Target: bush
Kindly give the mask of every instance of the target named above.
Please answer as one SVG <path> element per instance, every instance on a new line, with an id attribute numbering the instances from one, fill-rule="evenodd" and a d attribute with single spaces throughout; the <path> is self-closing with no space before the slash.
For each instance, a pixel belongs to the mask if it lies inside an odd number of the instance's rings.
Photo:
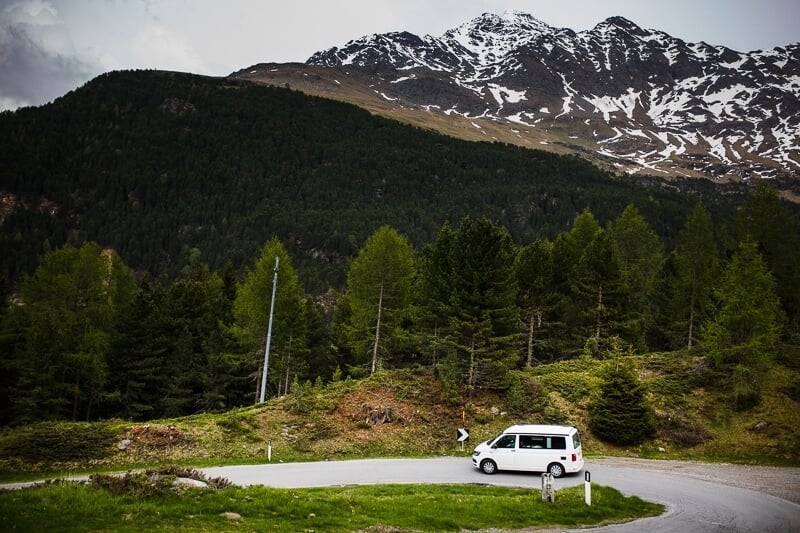
<path id="1" fill-rule="evenodd" d="M 637 444 L 653 436 L 655 432 L 653 409 L 646 403 L 644 386 L 637 376 L 632 365 L 625 362 L 609 364 L 602 372 L 603 379 L 598 396 L 594 400 L 589 410 L 590 417 L 589 428 L 600 439 L 608 442 L 622 445 Z"/>

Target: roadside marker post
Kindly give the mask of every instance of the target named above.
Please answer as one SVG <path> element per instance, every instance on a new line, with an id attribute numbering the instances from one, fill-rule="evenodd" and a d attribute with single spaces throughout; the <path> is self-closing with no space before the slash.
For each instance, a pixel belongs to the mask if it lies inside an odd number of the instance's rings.
<path id="1" fill-rule="evenodd" d="M 272 448 L 271 440 L 272 439 L 268 440 L 268 446 L 267 450 L 268 458 L 268 462 L 271 462 Z"/>
<path id="2" fill-rule="evenodd" d="M 555 494 L 553 483 L 553 474 L 549 473 L 542 473 L 541 478 L 542 487 L 541 489 L 542 501 L 553 503 L 554 502 Z"/>
<path id="3" fill-rule="evenodd" d="M 585 471 L 585 499 L 586 505 L 591 506 L 591 475 L 589 471 Z"/>

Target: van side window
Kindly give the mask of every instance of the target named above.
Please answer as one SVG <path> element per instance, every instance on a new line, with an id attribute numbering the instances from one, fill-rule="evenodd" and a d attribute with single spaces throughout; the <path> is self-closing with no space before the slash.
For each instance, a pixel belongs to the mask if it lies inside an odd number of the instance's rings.
<path id="1" fill-rule="evenodd" d="M 493 447 L 496 448 L 514 448 L 516 443 L 516 435 L 504 435 L 497 439 L 497 440 Z"/>
<path id="2" fill-rule="evenodd" d="M 538 438 L 530 435 L 519 435 L 519 447 L 528 449 L 536 447 L 536 442 L 534 441 Z"/>
<path id="3" fill-rule="evenodd" d="M 547 447 L 549 449 L 566 449 L 566 441 L 565 437 L 561 436 L 553 436 L 551 437 L 547 437 L 548 444 Z"/>

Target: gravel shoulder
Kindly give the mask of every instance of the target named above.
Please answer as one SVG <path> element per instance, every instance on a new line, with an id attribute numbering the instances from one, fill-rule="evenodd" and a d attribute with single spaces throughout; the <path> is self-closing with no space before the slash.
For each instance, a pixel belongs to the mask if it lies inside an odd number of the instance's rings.
<path id="1" fill-rule="evenodd" d="M 602 457 L 600 458 L 587 458 L 588 463 L 631 468 L 641 468 L 645 470 L 662 472 L 756 491 L 774 496 L 800 505 L 800 468 L 740 465 L 725 463 L 710 463 L 670 460 L 652 460 L 632 458 Z"/>

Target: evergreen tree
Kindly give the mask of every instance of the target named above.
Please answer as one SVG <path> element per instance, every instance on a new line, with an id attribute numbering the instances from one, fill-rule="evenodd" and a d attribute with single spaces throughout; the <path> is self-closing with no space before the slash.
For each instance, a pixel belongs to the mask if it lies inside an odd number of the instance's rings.
<path id="1" fill-rule="evenodd" d="M 416 271 L 412 249 L 407 239 L 388 226 L 382 226 L 368 239 L 356 258 L 352 262 L 348 271 L 346 296 L 351 311 L 348 326 L 348 337 L 355 353 L 369 353 L 370 375 L 376 371 L 389 352 L 383 347 L 403 335 L 402 328 L 403 319 L 409 317 Z"/>
<path id="2" fill-rule="evenodd" d="M 585 209 L 576 219 L 571 229 L 557 237 L 554 247 L 554 278 L 559 297 L 559 319 L 567 326 L 562 335 L 561 352 L 574 354 L 583 349 L 588 340 L 598 348 L 602 340 L 611 333 L 613 304 L 620 292 L 619 271 L 614 249 L 606 234 L 589 209 Z"/>
<path id="3" fill-rule="evenodd" d="M 663 246 L 659 238 L 633 205 L 628 205 L 619 217 L 609 225 L 608 234 L 615 248 L 615 256 L 619 262 L 621 287 L 621 296 L 620 300 L 621 314 L 620 334 L 627 340 L 635 345 L 638 350 L 647 352 L 647 336 L 655 320 L 656 310 L 654 304 L 655 295 L 659 285 L 658 281 L 664 259 L 663 254 Z"/>
<path id="4" fill-rule="evenodd" d="M 800 331 L 800 252 L 800 226 L 776 191 L 767 185 L 759 184 L 748 196 L 745 205 L 740 209 L 737 219 L 737 234 L 740 241 L 749 240 L 756 242 L 767 266 L 775 278 L 777 293 L 781 300 L 783 308 L 789 320 L 790 327 L 796 332 Z"/>
<path id="5" fill-rule="evenodd" d="M 553 254 L 553 243 L 546 240 L 538 240 L 520 251 L 517 260 L 517 272 L 519 288 L 518 303 L 520 307 L 525 343 L 523 360 L 526 366 L 533 366 L 535 359 L 534 352 L 542 353 L 546 351 L 547 343 L 544 332 L 550 321 L 549 312 L 556 299 L 554 287 Z"/>
<path id="6" fill-rule="evenodd" d="M 139 290 L 129 312 L 122 320 L 122 334 L 112 360 L 113 368 L 111 385 L 118 393 L 120 400 L 119 412 L 115 415 L 132 420 L 144 420 L 160 417 L 159 405 L 165 391 L 167 379 L 172 372 L 165 366 L 172 339 L 163 314 L 166 295 L 164 290 L 152 284 L 145 278 L 141 283 Z"/>
<path id="7" fill-rule="evenodd" d="M 119 319 L 126 314 L 135 294 L 136 284 L 132 273 L 113 252 L 103 251 L 96 243 L 87 243 L 79 248 L 67 246 L 47 254 L 34 274 L 25 278 L 20 287 L 24 328 L 18 354 L 19 379 L 14 400 L 14 408 L 19 421 L 46 419 L 90 419 L 97 415 L 95 409 L 105 401 L 110 351 L 116 340 Z"/>
<path id="8" fill-rule="evenodd" d="M 455 233 L 441 232 L 442 240 L 436 242 L 429 254 L 427 265 L 434 268 L 424 274 L 429 278 L 425 286 L 449 288 L 445 291 L 434 291 L 429 297 L 442 299 L 432 306 L 441 309 L 448 320 L 445 339 L 454 358 L 450 362 L 457 365 L 456 373 L 470 398 L 479 387 L 499 387 L 503 381 L 506 372 L 513 367 L 516 358 L 515 347 L 518 337 L 519 310 L 515 303 L 518 291 L 515 265 L 516 248 L 506 230 L 484 218 L 474 221 L 468 218 L 463 220 Z M 440 279 L 429 279 L 439 275 Z"/>
<path id="9" fill-rule="evenodd" d="M 680 241 L 671 258 L 671 270 L 665 277 L 669 293 L 666 297 L 665 314 L 673 346 L 685 346 L 691 349 L 699 337 L 700 326 L 709 318 L 713 309 L 713 287 L 720 270 L 718 253 L 714 238 L 711 217 L 702 204 L 697 204 L 681 231 Z"/>
<path id="10" fill-rule="evenodd" d="M 705 348 L 717 368 L 743 367 L 757 374 L 764 369 L 765 364 L 774 357 L 784 318 L 776 293 L 774 278 L 767 268 L 755 243 L 744 241 L 739 246 L 723 273 L 722 278 L 714 293 L 718 307 L 716 316 L 704 324 L 702 332 Z"/>
<path id="11" fill-rule="evenodd" d="M 655 431 L 653 412 L 646 400 L 646 391 L 644 385 L 639 379 L 632 365 L 624 361 L 619 361 L 619 347 L 612 349 L 614 360 L 609 362 L 603 372 L 599 393 L 594 399 L 589 409 L 590 420 L 589 425 L 592 432 L 600 439 L 612 443 L 622 445 L 638 444 L 651 437 Z"/>
<path id="12" fill-rule="evenodd" d="M 453 257 L 451 252 L 454 246 L 455 233 L 449 222 L 445 222 L 440 229 L 435 241 L 424 248 L 421 255 L 421 274 L 419 299 L 420 305 L 420 313 L 417 324 L 425 332 L 422 344 L 428 346 L 428 353 L 433 367 L 437 369 L 441 357 L 445 356 L 444 338 L 447 334 L 447 329 L 452 288 Z"/>

